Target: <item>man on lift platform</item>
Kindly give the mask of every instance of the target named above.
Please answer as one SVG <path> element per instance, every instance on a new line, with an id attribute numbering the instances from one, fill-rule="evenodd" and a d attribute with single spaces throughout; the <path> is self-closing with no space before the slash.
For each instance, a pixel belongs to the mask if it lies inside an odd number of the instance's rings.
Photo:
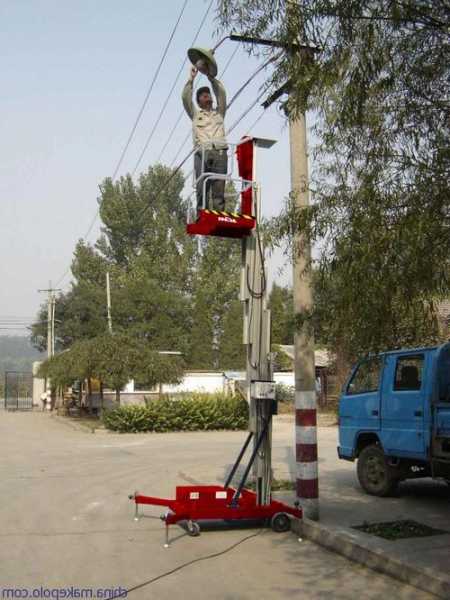
<path id="1" fill-rule="evenodd" d="M 203 172 L 222 174 L 227 174 L 227 146 L 225 134 L 224 119 L 226 111 L 226 92 L 222 84 L 200 59 L 195 65 L 191 67 L 189 78 L 183 89 L 182 97 L 184 108 L 192 121 L 193 137 L 193 142 L 196 149 L 194 156 L 194 168 L 195 172 L 197 201 L 197 209 L 210 208 L 221 211 L 225 210 L 225 201 L 224 197 L 225 185 L 225 179 L 213 179 L 206 182 L 205 204 L 203 207 Z M 213 102 L 210 87 L 202 87 L 197 90 L 196 97 L 198 108 L 193 105 L 193 82 L 199 70 L 205 74 L 210 82 L 217 100 L 217 108 L 213 109 Z M 211 204 L 208 202 L 211 194 Z"/>

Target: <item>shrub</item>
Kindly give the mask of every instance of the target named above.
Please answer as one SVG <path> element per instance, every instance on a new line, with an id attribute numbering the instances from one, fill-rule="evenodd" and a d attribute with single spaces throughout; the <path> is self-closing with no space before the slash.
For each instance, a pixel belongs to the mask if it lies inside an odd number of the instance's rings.
<path id="1" fill-rule="evenodd" d="M 278 402 L 287 403 L 294 403 L 295 395 L 295 391 L 294 387 L 282 384 L 276 384 L 275 389 L 275 397 Z"/>
<path id="2" fill-rule="evenodd" d="M 226 429 L 231 430 L 237 430 L 246 429 L 248 425 L 248 406 L 245 400 L 238 396 L 227 396 L 223 394 L 198 394 L 180 395 L 175 398 L 165 397 L 147 402 L 146 406 L 135 405 L 123 406 L 104 412 L 103 417 L 104 424 L 108 429 L 121 432 L 143 432 L 147 431 L 158 432 L 210 430 Z"/>

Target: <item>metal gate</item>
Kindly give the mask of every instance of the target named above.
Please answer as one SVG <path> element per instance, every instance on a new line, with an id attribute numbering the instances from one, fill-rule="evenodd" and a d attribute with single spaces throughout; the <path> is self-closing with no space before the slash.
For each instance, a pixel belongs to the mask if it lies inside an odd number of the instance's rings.
<path id="1" fill-rule="evenodd" d="M 5 395 L 4 402 L 6 410 L 32 410 L 33 406 L 33 376 L 31 372 L 7 371 L 5 373 Z"/>

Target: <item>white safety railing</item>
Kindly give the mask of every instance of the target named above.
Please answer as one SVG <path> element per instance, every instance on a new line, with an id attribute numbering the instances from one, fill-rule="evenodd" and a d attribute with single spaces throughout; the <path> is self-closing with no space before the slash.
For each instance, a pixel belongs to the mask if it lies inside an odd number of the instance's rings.
<path id="1" fill-rule="evenodd" d="M 240 196 L 242 192 L 250 188 L 255 188 L 255 182 L 243 179 L 238 173 L 236 149 L 240 143 L 226 143 L 222 142 L 209 142 L 196 149 L 194 156 L 194 163 L 197 157 L 201 156 L 201 173 L 197 176 L 194 167 L 192 181 L 192 191 L 189 196 L 188 209 L 188 223 L 196 222 L 198 209 L 214 209 L 212 193 L 215 182 L 223 182 L 224 188 L 224 210 L 230 212 L 241 212 L 241 201 Z M 214 170 L 208 170 L 209 157 L 216 162 L 216 166 L 226 161 L 226 173 L 219 173 Z M 208 152 L 226 153 L 226 157 L 216 153 L 212 158 Z M 201 193 L 200 204 L 198 200 L 198 194 Z"/>

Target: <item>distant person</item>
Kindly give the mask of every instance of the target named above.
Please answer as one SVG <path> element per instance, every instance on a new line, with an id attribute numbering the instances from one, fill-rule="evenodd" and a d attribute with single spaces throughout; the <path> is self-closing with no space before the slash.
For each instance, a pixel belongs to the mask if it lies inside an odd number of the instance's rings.
<path id="1" fill-rule="evenodd" d="M 225 133 L 224 119 L 226 111 L 226 92 L 221 82 L 210 75 L 206 74 L 212 86 L 217 102 L 217 107 L 213 109 L 213 101 L 210 88 L 205 86 L 198 89 L 196 93 L 197 109 L 193 104 L 193 82 L 199 70 L 195 67 L 191 67 L 189 78 L 183 89 L 182 99 L 185 110 L 192 121 L 193 141 L 196 150 L 194 156 L 194 168 L 197 185 L 197 210 L 203 208 L 202 148 L 204 148 L 204 172 L 223 174 L 227 174 L 227 145 Z M 225 209 L 225 180 L 208 180 L 206 184 L 205 208 L 211 208 L 222 211 Z M 211 204 L 207 201 L 211 194 Z"/>

